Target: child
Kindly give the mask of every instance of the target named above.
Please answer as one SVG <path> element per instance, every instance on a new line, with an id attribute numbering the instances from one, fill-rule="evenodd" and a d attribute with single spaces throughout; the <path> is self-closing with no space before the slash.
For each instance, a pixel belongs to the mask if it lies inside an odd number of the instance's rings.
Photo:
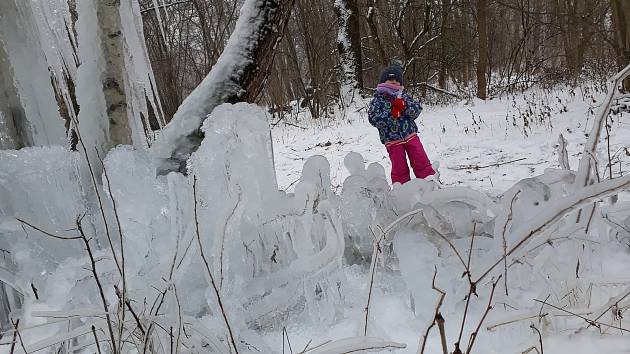
<path id="1" fill-rule="evenodd" d="M 382 73 L 368 112 L 369 123 L 378 129 L 381 142 L 385 145 L 392 164 L 391 177 L 393 183 L 397 182 L 403 184 L 410 180 L 410 173 L 407 161 L 407 154 L 416 178 L 424 178 L 435 174 L 430 161 L 417 135 L 418 130 L 415 120 L 422 110 L 422 106 L 403 91 L 403 71 L 401 67 L 395 64 L 385 69 Z"/>

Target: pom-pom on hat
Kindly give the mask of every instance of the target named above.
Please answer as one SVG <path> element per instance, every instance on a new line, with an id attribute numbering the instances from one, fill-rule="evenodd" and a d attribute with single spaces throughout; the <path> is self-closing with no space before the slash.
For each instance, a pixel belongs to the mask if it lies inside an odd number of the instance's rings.
<path id="1" fill-rule="evenodd" d="M 393 63 L 388 67 L 383 70 L 380 76 L 380 78 L 379 83 L 383 83 L 388 80 L 395 80 L 401 84 L 402 86 L 403 82 L 403 70 L 401 66 L 397 63 Z"/>

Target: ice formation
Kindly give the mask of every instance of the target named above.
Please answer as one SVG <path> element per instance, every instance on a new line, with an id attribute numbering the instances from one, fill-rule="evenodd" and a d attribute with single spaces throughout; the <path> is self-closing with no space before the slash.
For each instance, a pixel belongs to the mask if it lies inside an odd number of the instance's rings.
<path id="1" fill-rule="evenodd" d="M 77 120 L 85 143 L 92 152 L 94 146 L 101 148 L 108 141 L 108 127 L 107 112 L 103 99 L 101 85 L 93 85 L 101 81 L 102 67 L 102 57 L 96 19 L 96 1 L 76 1 L 77 21 L 73 20 L 67 1 L 57 0 L 27 1 L 10 0 L 0 2 L 0 32 L 10 34 L 0 38 L 0 43 L 7 55 L 5 69 L 12 74 L 13 82 L 5 82 L 4 85 L 15 85 L 19 102 L 13 103 L 24 108 L 24 116 L 17 120 L 24 146 L 59 145 L 68 147 L 71 134 L 69 128 L 75 125 L 72 121 Z M 134 146 L 147 147 L 154 138 L 149 129 L 149 104 L 156 117 L 158 124 L 164 124 L 160 102 L 153 89 L 155 84 L 143 37 L 139 5 L 135 1 L 125 0 L 121 2 L 122 31 L 125 42 L 125 78 Z"/>
<path id="2" fill-rule="evenodd" d="M 112 254 L 93 186 L 79 153 L 59 147 L 33 148 L 0 151 L 0 204 L 2 243 L 13 254 L 0 276 L 15 292 L 9 292 L 13 308 L 22 307 L 26 326 L 50 322 L 27 332 L 26 347 L 35 350 L 78 336 L 77 346 L 90 345 L 89 336 L 79 336 L 92 326 L 107 330 L 97 289 L 90 274 L 90 263 L 80 240 L 56 240 L 31 226 L 59 236 L 76 236 L 77 216 L 91 241 L 97 267 L 111 310 L 119 302 L 113 285 L 121 286 L 116 261 L 125 249 L 126 298 L 135 299 L 130 305 L 147 331 L 152 321 L 193 335 L 179 337 L 187 348 L 206 347 L 217 352 L 226 352 L 225 327 L 199 253 L 197 229 L 229 321 L 239 340 L 252 344 L 260 331 L 280 331 L 288 322 L 334 324 L 343 319 L 347 306 L 365 306 L 365 298 L 346 286 L 349 264 L 368 265 L 375 240 L 390 223 L 376 272 L 399 274 L 405 283 L 396 286 L 408 290 L 411 310 L 420 321 L 430 321 L 436 294 L 428 290 L 436 267 L 438 284 L 447 292 L 443 314 L 448 319 L 459 318 L 467 291 L 464 269 L 445 237 L 466 260 L 471 246 L 471 277 L 479 277 L 479 299 L 471 302 L 471 314 L 481 314 L 489 291 L 488 283 L 509 268 L 508 277 L 495 296 L 509 306 L 491 313 L 487 323 L 497 333 L 528 326 L 521 322 L 507 329 L 503 322 L 539 311 L 530 299 L 551 296 L 554 302 L 575 306 L 601 306 L 622 291 L 615 284 L 594 285 L 593 281 L 603 270 L 619 277 L 619 269 L 603 269 L 598 256 L 620 257 L 617 244 L 630 237 L 623 229 L 630 217 L 625 203 L 603 204 L 600 212 L 593 215 L 588 232 L 567 222 L 566 215 L 589 203 L 614 194 L 629 183 L 627 177 L 602 182 L 570 195 L 566 192 L 575 175 L 569 170 L 548 170 L 543 175 L 521 181 L 496 198 L 461 186 L 444 188 L 434 182 L 418 180 L 390 189 L 382 166 L 373 163 L 366 168 L 361 155 L 352 153 L 345 158 L 350 175 L 337 195 L 331 187 L 328 161 L 320 155 L 307 159 L 294 193 L 277 191 L 265 111 L 256 105 L 242 104 L 218 106 L 203 126 L 205 138 L 188 163 L 189 176 L 175 173 L 157 177 L 155 161 L 146 150 L 121 145 L 111 151 L 104 160 L 103 185 L 97 184 L 113 245 Z M 559 332 L 577 323 L 550 314 L 541 328 L 548 333 Z M 515 345 L 489 331 L 480 348 Z M 334 343 L 344 348 L 367 343 L 355 339 Z M 522 242 L 523 246 L 501 263 L 503 253 Z M 383 337 L 384 331 L 373 325 L 367 335 Z M 152 340 L 169 340 L 162 331 L 154 330 Z M 77 319 L 70 322 L 50 320 L 59 314 Z M 198 225 L 195 221 L 194 185 L 197 195 Z M 577 269 L 578 278 L 559 269 Z M 256 342 L 256 348 L 274 351 L 261 342 Z M 457 335 L 455 328 L 448 327 L 449 339 Z M 135 302 L 147 298 L 147 309 Z M 125 244 L 119 243 L 118 222 Z"/>

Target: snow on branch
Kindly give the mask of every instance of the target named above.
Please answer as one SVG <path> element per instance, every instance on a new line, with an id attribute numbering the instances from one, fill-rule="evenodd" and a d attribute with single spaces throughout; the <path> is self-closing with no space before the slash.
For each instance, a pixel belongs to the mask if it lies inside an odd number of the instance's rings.
<path id="1" fill-rule="evenodd" d="M 246 0 L 242 7 L 236 26 L 223 52 L 210 72 L 185 100 L 174 115 L 172 120 L 163 130 L 150 151 L 159 162 L 158 173 L 180 170 L 184 173 L 186 160 L 200 145 L 203 135 L 200 129 L 203 122 L 215 107 L 223 103 L 234 103 L 242 101 L 254 101 L 262 89 L 266 75 L 272 64 L 275 48 L 283 33 L 295 0 L 272 1 L 268 0 Z"/>

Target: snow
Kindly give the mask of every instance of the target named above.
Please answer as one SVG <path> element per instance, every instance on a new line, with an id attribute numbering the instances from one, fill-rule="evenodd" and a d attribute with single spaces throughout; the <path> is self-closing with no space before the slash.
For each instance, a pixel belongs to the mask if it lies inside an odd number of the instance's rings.
<path id="1" fill-rule="evenodd" d="M 421 138 L 440 173 L 439 178 L 389 186 L 389 161 L 375 131 L 366 121 L 365 103 L 358 98 L 338 121 L 326 126 L 302 113 L 289 125 L 280 125 L 269 134 L 269 114 L 259 106 L 244 103 L 216 105 L 225 97 L 211 96 L 231 85 L 233 70 L 249 59 L 241 54 L 249 43 L 238 36 L 255 35 L 257 0 L 244 3 L 236 30 L 217 66 L 183 105 L 150 151 L 143 143 L 110 149 L 101 166 L 91 151 L 107 142 L 107 118 L 98 78 L 101 69 L 94 2 L 78 2 L 78 58 L 81 65 L 68 73 L 76 79 L 80 131 L 98 175 L 94 186 L 86 168 L 84 154 L 63 148 L 64 131 L 56 126 L 37 132 L 47 146 L 0 151 L 0 248 L 11 257 L 3 257 L 0 278 L 21 294 L 10 301 L 22 310 L 22 337 L 31 351 L 65 344 L 93 349 L 92 323 L 104 341 L 103 296 L 110 315 L 120 310 L 114 286 L 122 286 L 117 262 L 125 251 L 126 296 L 145 330 L 156 325 L 152 335 L 156 351 L 165 352 L 172 335 L 160 328 L 173 328 L 173 335 L 185 350 L 227 352 L 226 326 L 233 329 L 242 352 L 280 352 L 282 342 L 323 354 L 382 348 L 403 353 L 416 352 L 422 333 L 433 320 L 437 295 L 431 281 L 447 293 L 440 308 L 450 349 L 463 328 L 463 348 L 485 312 L 492 287 L 500 276 L 487 320 L 482 325 L 474 351 L 482 353 L 520 353 L 540 344 L 531 324 L 541 331 L 547 353 L 627 352 L 629 341 L 611 326 L 626 325 L 612 310 L 626 311 L 630 303 L 627 270 L 630 217 L 628 132 L 628 114 L 611 115 L 613 176 L 609 176 L 604 140 L 596 155 L 601 182 L 575 189 L 576 173 L 566 167 L 577 167 L 603 95 L 594 84 L 572 88 L 538 89 L 485 102 L 475 101 L 428 107 L 421 116 Z M 124 1 L 123 25 L 126 36 L 128 74 L 133 113 L 147 110 L 144 96 L 152 80 L 137 21 L 138 7 Z M 45 57 L 35 56 L 36 64 L 55 66 L 70 55 L 65 46 L 59 53 L 48 45 L 62 41 L 58 25 L 38 27 Z M 192 156 L 173 156 L 173 147 L 199 128 L 205 136 Z M 125 344 L 125 352 L 140 352 L 144 338 L 137 335 L 135 319 L 127 313 L 122 331 L 137 344 Z M 188 174 L 155 175 L 172 156 L 183 159 Z M 66 9 L 49 2 L 44 7 L 30 8 L 38 26 L 56 10 L 67 17 Z M 91 263 L 82 242 L 45 236 L 77 236 L 79 224 L 85 232 L 97 264 Z M 51 92 L 31 93 L 42 101 L 26 110 L 41 109 L 55 119 L 59 113 L 44 104 Z M 572 221 L 578 209 L 596 203 L 593 214 L 579 223 Z M 438 352 L 440 340 L 435 327 L 427 339 L 430 352 Z M 598 331 L 565 310 L 603 323 Z M 90 270 L 94 266 L 105 291 L 99 294 Z M 30 82 L 24 67 L 16 66 L 18 80 Z M 478 296 L 469 294 L 468 267 Z M 11 20 L 1 13 L 3 27 Z M 200 246 L 209 263 L 206 271 Z M 133 131 L 138 140 L 141 123 Z M 216 293 L 208 281 L 216 280 Z"/>
<path id="2" fill-rule="evenodd" d="M 533 90 L 524 95 L 492 100 L 486 103 L 476 101 L 441 107 L 427 106 L 417 121 L 420 126 L 420 137 L 430 158 L 440 166 L 440 178 L 444 185 L 450 186 L 463 185 L 487 191 L 493 195 L 500 194 L 522 179 L 542 174 L 546 168 L 559 168 L 556 152 L 557 138 L 561 133 L 566 138 L 570 165 L 576 168 L 589 130 L 586 124 L 593 121 L 593 109 L 597 108 L 603 97 L 597 94 L 593 86 L 571 91 L 567 88 L 558 88 L 551 90 Z M 273 130 L 275 158 L 279 188 L 288 190 L 297 179 L 305 156 L 317 154 L 325 155 L 331 164 L 331 178 L 336 191 L 340 188 L 344 179 L 349 175 L 343 164 L 345 156 L 351 151 L 363 155 L 366 165 L 378 161 L 389 172 L 390 165 L 386 152 L 373 128 L 367 121 L 366 107 L 359 105 L 346 118 L 353 123 L 334 123 L 326 127 L 311 123 L 308 119 L 294 123 L 308 129 L 297 129 L 293 126 L 280 124 Z M 613 116 L 615 135 L 611 141 L 611 153 L 628 146 L 621 137 L 628 135 L 630 124 L 626 119 Z M 630 160 L 621 149 L 618 156 L 626 165 Z M 609 160 L 600 149 L 600 162 Z M 489 165 L 523 159 L 495 167 Z M 554 119 L 546 119 L 548 113 Z M 593 95 L 596 102 L 590 101 Z"/>

